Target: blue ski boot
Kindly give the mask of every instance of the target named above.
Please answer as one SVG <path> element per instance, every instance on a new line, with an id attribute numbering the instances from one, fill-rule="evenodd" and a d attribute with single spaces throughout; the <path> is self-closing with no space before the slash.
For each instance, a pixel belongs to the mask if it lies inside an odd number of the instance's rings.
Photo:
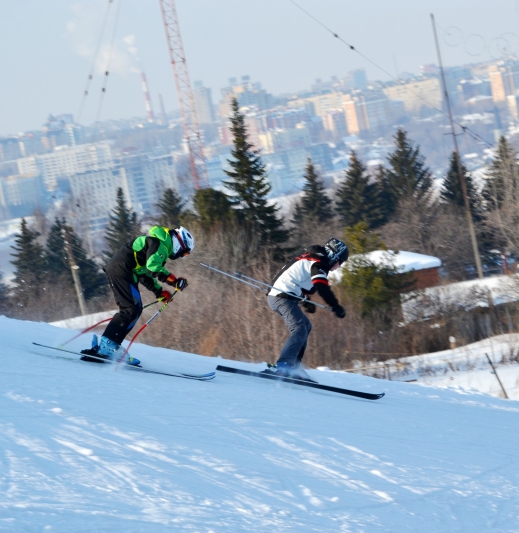
<path id="1" fill-rule="evenodd" d="M 103 336 L 100 343 L 99 347 L 98 352 L 101 357 L 105 357 L 113 361 L 119 361 L 125 349 L 120 345 L 111 340 L 104 336 Z M 130 365 L 135 366 L 140 365 L 140 360 L 131 356 L 128 352 L 125 357 L 125 362 Z"/>

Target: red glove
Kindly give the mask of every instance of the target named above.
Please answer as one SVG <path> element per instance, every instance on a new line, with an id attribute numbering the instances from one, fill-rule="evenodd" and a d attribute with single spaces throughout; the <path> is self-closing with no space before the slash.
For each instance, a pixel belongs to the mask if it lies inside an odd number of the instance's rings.
<path id="1" fill-rule="evenodd" d="M 163 289 L 159 297 L 157 298 L 161 298 L 165 301 L 169 301 L 172 295 L 169 291 Z"/>
<path id="2" fill-rule="evenodd" d="M 170 275 L 166 278 L 165 283 L 171 286 L 176 286 L 174 285 L 177 279 L 175 275 L 174 277 L 174 274 L 168 274 Z"/>

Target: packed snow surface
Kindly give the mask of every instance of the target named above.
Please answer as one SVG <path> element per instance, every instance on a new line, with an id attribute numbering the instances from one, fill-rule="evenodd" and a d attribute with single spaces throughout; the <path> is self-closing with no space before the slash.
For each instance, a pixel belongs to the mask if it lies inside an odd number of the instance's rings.
<path id="1" fill-rule="evenodd" d="M 65 532 L 156 533 L 178 531 L 225 533 L 248 532 L 481 532 L 519 532 L 519 403 L 484 395 L 381 380 L 353 374 L 311 370 L 310 375 L 322 383 L 371 392 L 387 392 L 382 400 L 370 401 L 255 378 L 221 373 L 211 382 L 198 382 L 59 358 L 63 354 L 31 345 L 32 341 L 56 345 L 73 336 L 73 332 L 45 324 L 16 321 L 1 317 L 0 330 L 2 338 L 0 392 L 0 532 Z M 221 363 L 259 370 L 263 365 L 232 362 L 135 344 L 132 351 L 150 369 L 206 372 Z M 89 338 L 73 341 L 74 350 L 88 345 Z"/>

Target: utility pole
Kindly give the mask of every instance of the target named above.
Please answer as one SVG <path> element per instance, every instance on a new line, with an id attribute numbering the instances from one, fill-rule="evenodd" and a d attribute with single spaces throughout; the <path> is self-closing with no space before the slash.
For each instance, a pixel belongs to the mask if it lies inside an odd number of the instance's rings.
<path id="1" fill-rule="evenodd" d="M 82 289 L 78 271 L 80 267 L 76 265 L 71 249 L 69 241 L 67 239 L 68 236 L 65 228 L 62 228 L 61 232 L 64 240 L 66 252 L 68 256 L 71 272 L 75 288 L 80 309 L 82 315 L 84 316 L 87 314 L 86 310 L 86 306 Z"/>
<path id="2" fill-rule="evenodd" d="M 434 15 L 430 13 L 431 18 L 437 53 L 440 69 L 445 101 L 449 116 L 452 135 L 454 144 L 456 160 L 465 207 L 467 221 L 469 229 L 477 272 L 480 279 L 483 278 L 482 268 L 472 215 L 470 208 L 470 204 L 465 176 L 462 171 L 462 167 L 454 124 L 449 96 L 446 83 L 437 33 Z"/>

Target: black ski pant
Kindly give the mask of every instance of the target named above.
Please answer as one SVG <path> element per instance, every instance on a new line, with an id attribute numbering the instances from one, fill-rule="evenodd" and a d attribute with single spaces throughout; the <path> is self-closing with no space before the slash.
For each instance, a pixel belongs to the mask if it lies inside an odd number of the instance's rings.
<path id="1" fill-rule="evenodd" d="M 283 319 L 289 331 L 290 335 L 282 350 L 277 363 L 285 362 L 292 366 L 297 366 L 300 364 L 306 349 L 308 337 L 312 328 L 311 322 L 305 315 L 299 305 L 299 300 L 274 296 L 268 296 L 268 303 L 271 309 L 280 315 Z"/>
<path id="2" fill-rule="evenodd" d="M 141 297 L 138 288 L 138 283 L 134 279 L 133 272 L 122 265 L 116 264 L 110 264 L 105 267 L 105 272 L 119 309 L 106 328 L 102 335 L 120 345 L 127 335 L 135 325 L 141 314 L 143 309 Z"/>

